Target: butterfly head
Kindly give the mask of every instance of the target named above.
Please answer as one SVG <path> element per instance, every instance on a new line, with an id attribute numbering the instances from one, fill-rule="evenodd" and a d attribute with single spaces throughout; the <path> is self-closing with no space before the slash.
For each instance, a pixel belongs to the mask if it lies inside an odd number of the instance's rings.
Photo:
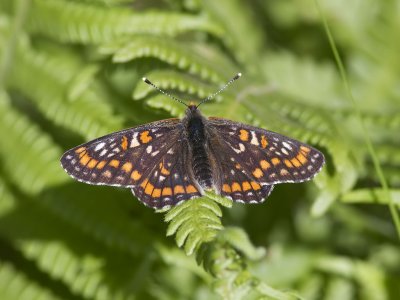
<path id="1" fill-rule="evenodd" d="M 187 107 L 187 108 L 185 113 L 187 117 L 191 117 L 200 116 L 201 114 L 199 108 L 198 110 L 198 105 L 191 101 Z"/>

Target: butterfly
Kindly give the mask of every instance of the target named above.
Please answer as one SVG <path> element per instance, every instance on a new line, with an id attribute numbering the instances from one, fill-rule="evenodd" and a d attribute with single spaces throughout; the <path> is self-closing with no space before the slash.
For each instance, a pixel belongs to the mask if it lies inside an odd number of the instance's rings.
<path id="1" fill-rule="evenodd" d="M 68 150 L 61 158 L 61 165 L 69 175 L 79 181 L 90 184 L 115 186 L 129 188 L 136 197 L 147 206 L 157 209 L 165 209 L 176 205 L 184 201 L 204 195 L 205 191 L 211 190 L 236 202 L 249 203 L 261 203 L 268 197 L 276 184 L 291 182 L 302 182 L 312 179 L 321 169 L 325 162 L 324 155 L 316 149 L 306 144 L 274 132 L 221 118 L 213 117 L 206 118 L 200 112 L 199 105 L 209 100 L 242 75 L 239 73 L 217 92 L 198 104 L 187 104 L 161 90 L 144 77 L 144 81 L 174 99 L 184 104 L 187 108 L 183 119 L 174 118 L 162 120 L 112 133 Z"/>

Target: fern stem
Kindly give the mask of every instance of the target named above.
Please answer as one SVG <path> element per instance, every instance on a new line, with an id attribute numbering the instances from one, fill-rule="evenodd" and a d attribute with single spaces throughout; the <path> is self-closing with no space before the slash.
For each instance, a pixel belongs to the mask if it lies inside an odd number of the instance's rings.
<path id="1" fill-rule="evenodd" d="M 400 239 L 400 218 L 394 202 L 389 191 L 389 188 L 381 167 L 373 145 L 371 140 L 368 134 L 361 112 L 353 95 L 347 76 L 344 66 L 332 34 L 325 16 L 317 0 L 314 0 L 315 4 L 323 22 L 324 28 L 328 38 L 341 77 L 346 91 L 349 98 L 352 101 L 353 107 L 359 120 L 362 129 L 363 137 L 367 147 L 369 153 L 372 159 L 376 173 L 377 173 L 379 180 L 384 192 L 383 194 L 386 199 L 389 206 L 389 209 L 392 216 L 399 239 Z"/>
<path id="2" fill-rule="evenodd" d="M 23 26 L 26 19 L 27 13 L 29 9 L 31 0 L 19 0 L 16 6 L 16 10 L 14 20 L 10 34 L 8 38 L 8 41 L 5 46 L 3 54 L 1 58 L 0 65 L 0 89 L 5 85 L 5 79 L 7 78 L 7 74 L 12 65 L 13 60 L 14 58 L 15 50 L 21 30 Z"/>

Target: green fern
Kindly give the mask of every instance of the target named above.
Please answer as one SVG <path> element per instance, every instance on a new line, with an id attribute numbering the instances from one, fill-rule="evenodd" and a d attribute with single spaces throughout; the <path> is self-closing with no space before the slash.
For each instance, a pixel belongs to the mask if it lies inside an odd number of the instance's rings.
<path id="1" fill-rule="evenodd" d="M 61 154 L 61 149 L 53 142 L 49 136 L 32 123 L 23 115 L 11 107 L 9 98 L 3 91 L 0 95 L 0 113 L 2 116 L 0 123 L 0 137 L 3 141 L 0 151 L 0 157 L 5 170 L 10 178 L 23 189 L 26 193 L 38 193 L 45 187 L 53 186 L 60 183 L 65 182 L 65 177 L 62 173 L 56 161 Z M 27 155 L 26 149 L 30 149 Z"/>
<path id="2" fill-rule="evenodd" d="M 222 35 L 222 30 L 210 21 L 203 17 L 199 16 L 193 16 L 176 13 L 152 12 L 140 13 L 114 7 L 108 8 L 95 6 L 77 2 L 54 0 L 34 0 L 32 4 L 32 11 L 29 21 L 29 27 L 31 32 L 40 33 L 58 40 L 68 42 L 93 43 L 101 43 L 109 41 L 121 36 L 144 33 L 157 34 L 176 35 L 188 31 L 203 31 L 218 35 Z M 54 17 L 56 14 L 58 16 L 56 23 Z"/>
<path id="3" fill-rule="evenodd" d="M 145 35 L 140 35 L 130 39 L 124 39 L 121 41 L 113 42 L 100 47 L 101 54 L 113 54 L 113 62 L 121 63 L 125 63 L 132 60 L 145 57 L 153 57 L 181 69 L 205 79 L 209 79 L 214 82 L 224 82 L 227 77 L 237 73 L 233 63 L 223 58 L 221 54 L 209 47 L 204 46 L 200 47 L 186 43 L 180 43 L 180 42 L 157 36 Z"/>
<path id="4" fill-rule="evenodd" d="M 394 299 L 400 292 L 398 285 L 400 260 L 395 228 L 385 210 L 389 204 L 395 217 L 399 208 L 400 163 L 398 133 L 400 126 L 399 91 L 396 87 L 399 71 L 398 21 L 400 17 L 396 1 L 320 1 L 322 14 L 304 1 L 221 1 L 27 0 L 2 0 L 0 7 L 0 299 L 289 299 Z M 64 151 L 80 143 L 128 127 L 170 117 L 183 117 L 186 107 L 164 96 L 141 81 L 144 76 L 181 100 L 198 102 L 214 92 L 237 72 L 243 72 L 242 78 L 200 109 L 204 115 L 221 117 L 266 128 L 311 144 L 323 151 L 327 162 L 320 174 L 309 183 L 277 185 L 269 200 L 261 205 L 240 205 L 211 193 L 156 214 L 132 197 L 130 191 L 107 187 L 91 187 L 71 180 L 59 165 L 59 158 Z M 348 100 L 323 31 L 322 15 L 327 18 L 337 44 L 345 59 L 345 76 L 358 102 L 359 118 L 365 122 L 365 129 L 360 126 L 354 108 Z M 363 135 L 370 139 L 375 157 L 363 143 Z M 388 189 L 378 187 L 383 178 L 389 185 Z M 165 232 L 176 240 L 171 244 Z M 383 174 L 374 172 L 380 166 Z"/>

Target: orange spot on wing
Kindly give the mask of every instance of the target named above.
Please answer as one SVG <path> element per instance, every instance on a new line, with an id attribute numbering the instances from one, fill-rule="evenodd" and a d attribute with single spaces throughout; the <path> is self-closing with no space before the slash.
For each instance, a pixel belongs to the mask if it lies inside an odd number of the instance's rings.
<path id="1" fill-rule="evenodd" d="M 246 181 L 242 183 L 243 191 L 246 191 L 251 189 L 251 186 L 249 182 Z"/>
<path id="2" fill-rule="evenodd" d="M 85 147 L 81 147 L 77 149 L 74 151 L 78 154 L 86 150 L 86 148 Z"/>
<path id="3" fill-rule="evenodd" d="M 301 164 L 305 164 L 307 161 L 306 157 L 301 153 L 299 153 L 296 157 L 296 158 Z"/>
<path id="4" fill-rule="evenodd" d="M 239 138 L 243 141 L 248 141 L 249 137 L 249 132 L 247 130 L 241 129 L 240 132 Z"/>
<path id="5" fill-rule="evenodd" d="M 127 173 L 131 172 L 132 168 L 132 163 L 128 162 L 127 162 L 122 166 L 122 170 L 123 170 Z"/>
<path id="6" fill-rule="evenodd" d="M 311 151 L 311 149 L 305 146 L 300 146 L 301 151 L 305 153 L 306 154 Z"/>
<path id="7" fill-rule="evenodd" d="M 241 187 L 239 183 L 235 182 L 232 184 L 232 192 L 234 192 L 241 191 Z"/>
<path id="8" fill-rule="evenodd" d="M 159 166 L 161 174 L 166 175 L 170 175 L 170 171 L 164 168 L 164 164 L 162 163 L 160 163 Z"/>
<path id="9" fill-rule="evenodd" d="M 236 169 L 241 169 L 241 166 L 238 162 L 235 166 Z"/>
<path id="10" fill-rule="evenodd" d="M 291 163 L 296 167 L 300 167 L 302 165 L 298 159 L 297 158 L 293 158 L 292 160 L 291 158 Z"/>
<path id="11" fill-rule="evenodd" d="M 135 170 L 131 173 L 131 178 L 136 181 L 140 179 L 142 175 L 142 174 Z"/>
<path id="12" fill-rule="evenodd" d="M 178 185 L 174 187 L 174 194 L 181 194 L 185 193 L 185 191 L 182 185 Z"/>
<path id="13" fill-rule="evenodd" d="M 167 188 L 163 188 L 162 192 L 162 196 L 171 196 L 172 194 L 172 189 L 169 187 L 165 187 Z"/>
<path id="14" fill-rule="evenodd" d="M 273 165 L 276 165 L 280 163 L 280 159 L 275 157 L 276 158 L 272 158 L 271 161 Z"/>
<path id="15" fill-rule="evenodd" d="M 96 167 L 97 169 L 101 169 L 105 166 L 106 162 L 107 161 L 102 161 L 98 163 Z"/>
<path id="16" fill-rule="evenodd" d="M 140 141 L 144 144 L 149 143 L 152 139 L 153 138 L 149 135 L 149 131 L 144 131 L 140 133 Z"/>
<path id="17" fill-rule="evenodd" d="M 270 169 L 270 163 L 265 160 L 261 160 L 260 163 L 261 168 L 264 170 L 268 169 L 269 167 Z"/>
<path id="18" fill-rule="evenodd" d="M 163 196 L 172 196 L 172 189 L 170 188 L 163 188 L 162 193 Z"/>
<path id="19" fill-rule="evenodd" d="M 267 147 L 268 143 L 268 142 L 265 136 L 263 135 L 262 134 L 261 140 L 261 144 L 262 148 L 266 149 L 265 148 Z"/>
<path id="20" fill-rule="evenodd" d="M 254 190 L 258 190 L 261 189 L 260 183 L 259 185 L 257 182 L 253 181 L 250 183 L 252 187 Z"/>
<path id="21" fill-rule="evenodd" d="M 292 168 L 293 166 L 293 165 L 290 160 L 286 159 L 284 161 L 285 165 L 289 168 Z"/>
<path id="22" fill-rule="evenodd" d="M 152 195 L 152 193 L 154 189 L 154 186 L 150 183 L 148 181 L 145 187 L 145 191 L 144 189 L 145 194 L 150 195 Z"/>
<path id="23" fill-rule="evenodd" d="M 186 188 L 187 193 L 196 193 L 197 191 L 197 189 L 192 185 L 188 185 Z"/>
<path id="24" fill-rule="evenodd" d="M 161 196 L 161 189 L 159 189 L 155 188 L 152 193 L 152 197 L 157 198 Z"/>
<path id="25" fill-rule="evenodd" d="M 260 168 L 256 168 L 253 172 L 252 174 L 257 178 L 259 178 L 263 176 L 264 175 L 261 169 Z"/>
<path id="26" fill-rule="evenodd" d="M 225 193 L 230 193 L 231 191 L 231 189 L 229 185 L 227 184 L 223 184 L 222 191 L 227 192 Z"/>
<path id="27" fill-rule="evenodd" d="M 126 136 L 123 136 L 122 138 L 121 147 L 124 151 L 127 150 L 128 146 L 128 140 Z"/>
<path id="28" fill-rule="evenodd" d="M 91 157 L 86 153 L 80 158 L 80 162 L 82 165 L 86 165 L 91 159 Z"/>
<path id="29" fill-rule="evenodd" d="M 110 161 L 109 164 L 111 166 L 117 168 L 119 166 L 120 162 L 121 161 L 117 160 L 114 159 Z"/>
<path id="30" fill-rule="evenodd" d="M 97 165 L 98 161 L 94 159 L 91 159 L 87 165 L 88 168 L 92 169 Z"/>
<path id="31" fill-rule="evenodd" d="M 140 186 L 143 188 L 145 188 L 148 182 L 148 179 L 145 179 L 141 182 Z"/>

